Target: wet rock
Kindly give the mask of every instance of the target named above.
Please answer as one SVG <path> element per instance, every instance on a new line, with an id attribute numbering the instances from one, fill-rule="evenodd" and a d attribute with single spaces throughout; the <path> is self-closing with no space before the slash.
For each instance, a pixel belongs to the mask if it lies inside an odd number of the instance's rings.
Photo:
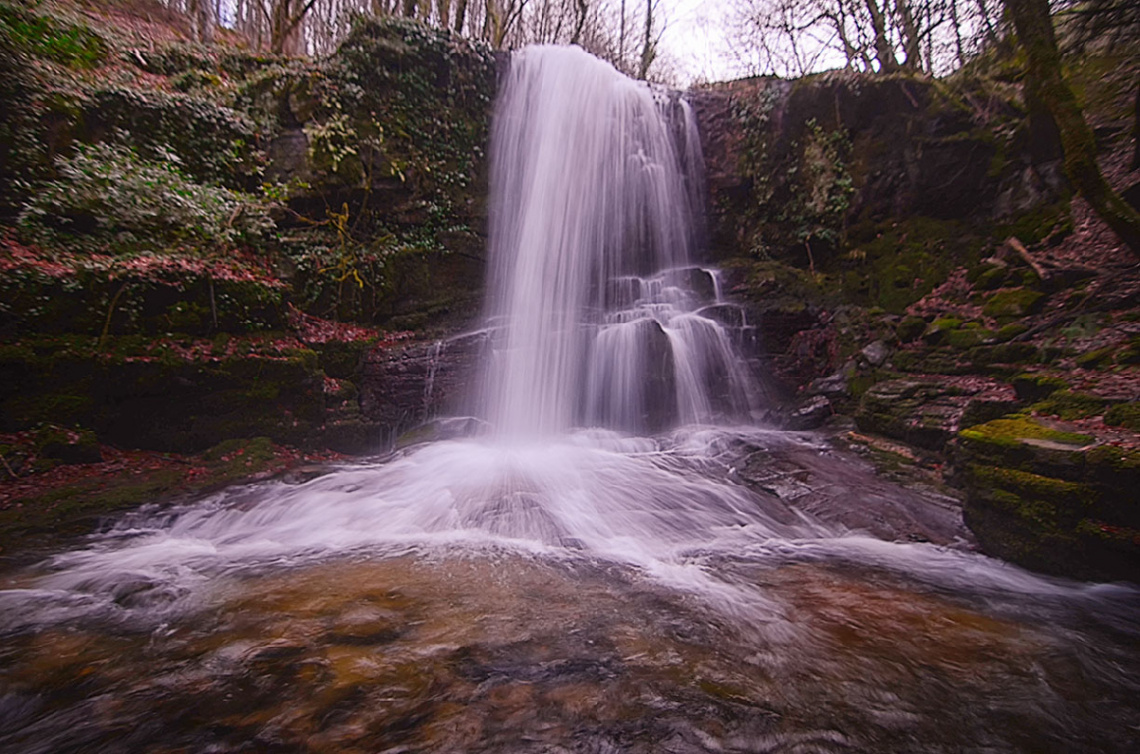
<path id="1" fill-rule="evenodd" d="M 714 320 L 728 327 L 736 328 L 745 327 L 745 317 L 743 308 L 735 304 L 715 304 L 717 305 L 707 306 L 697 311 L 697 314 Z"/>
<path id="2" fill-rule="evenodd" d="M 868 363 L 875 367 L 882 366 L 886 361 L 890 353 L 888 346 L 882 341 L 877 340 L 869 344 L 862 349 L 861 353 Z"/>
<path id="3" fill-rule="evenodd" d="M 807 391 L 809 395 L 819 395 L 831 397 L 846 397 L 849 393 L 849 388 L 847 375 L 845 371 L 840 371 L 826 377 L 814 379 L 809 385 Z"/>
<path id="4" fill-rule="evenodd" d="M 998 417 L 1015 409 L 1019 405 L 1016 396 L 1009 385 L 994 379 L 977 377 L 961 378 L 926 376 L 920 379 L 902 379 L 880 382 L 869 389 L 862 398 L 855 416 L 859 429 L 900 440 L 929 450 L 940 450 L 963 427 Z"/>
<path id="5" fill-rule="evenodd" d="M 478 374 L 478 365 L 488 341 L 486 332 L 478 332 L 431 343 L 418 342 L 397 349 L 372 351 L 364 357 L 360 390 L 360 407 L 364 418 L 379 425 L 387 437 L 394 438 L 405 429 L 421 424 L 437 415 L 461 410 L 470 393 L 473 376 Z"/>
<path id="6" fill-rule="evenodd" d="M 1140 450 L 1121 442 L 1120 431 L 1102 425 L 1047 421 L 1018 415 L 962 430 L 954 454 L 955 475 L 966 490 L 965 519 L 985 552 L 1029 568 L 1077 578 L 1140 579 Z"/>
<path id="7" fill-rule="evenodd" d="M 795 430 L 806 430 L 815 429 L 823 425 L 834 413 L 830 400 L 825 395 L 816 395 L 784 416 L 781 425 L 784 429 Z"/>
<path id="8" fill-rule="evenodd" d="M 403 448 L 418 444 L 474 436 L 485 431 L 488 426 L 487 422 L 474 417 L 442 417 L 412 428 L 400 435 L 396 440 L 396 448 Z"/>
<path id="9" fill-rule="evenodd" d="M 716 283 L 711 272 L 702 268 L 690 267 L 668 271 L 664 275 L 664 282 L 668 285 L 672 285 L 687 290 L 699 300 L 703 302 L 711 303 L 716 301 Z"/>

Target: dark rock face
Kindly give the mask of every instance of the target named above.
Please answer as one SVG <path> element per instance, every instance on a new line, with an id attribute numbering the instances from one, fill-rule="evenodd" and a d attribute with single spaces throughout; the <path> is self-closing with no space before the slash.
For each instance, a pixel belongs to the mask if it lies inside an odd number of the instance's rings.
<path id="1" fill-rule="evenodd" d="M 761 233 L 767 250 L 780 254 L 800 252 L 805 234 L 821 246 L 832 244 L 820 223 L 835 222 L 835 231 L 851 225 L 916 214 L 936 218 L 1001 217 L 1058 199 L 1065 189 L 1057 141 L 1031 138 L 1016 106 L 985 91 L 951 92 L 926 79 L 833 72 L 794 81 L 758 77 L 718 85 L 690 94 L 701 127 L 711 202 L 710 230 L 714 246 L 731 253 L 747 252 Z M 842 210 L 829 220 L 822 215 L 820 187 L 832 182 L 837 189 L 825 198 Z M 1019 125 L 1005 144 L 994 137 L 994 120 Z M 830 140 L 834 149 L 820 151 L 821 139 Z"/>
<path id="2" fill-rule="evenodd" d="M 475 332 L 432 343 L 419 342 L 396 350 L 374 351 L 365 356 L 362 368 L 360 406 L 364 417 L 383 426 L 386 435 L 393 440 L 403 431 L 425 422 L 443 413 L 461 413 L 472 397 L 472 387 L 479 373 L 478 365 L 489 342 L 485 332 Z"/>

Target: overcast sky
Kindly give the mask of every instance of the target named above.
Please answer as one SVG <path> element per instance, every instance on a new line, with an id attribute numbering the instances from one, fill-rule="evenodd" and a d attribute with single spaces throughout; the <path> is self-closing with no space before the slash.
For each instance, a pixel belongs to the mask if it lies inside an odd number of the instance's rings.
<path id="1" fill-rule="evenodd" d="M 695 81 L 718 81 L 740 77 L 744 73 L 729 53 L 725 28 L 730 0 L 660 0 L 667 22 L 659 47 L 661 55 L 668 59 L 662 62 L 676 68 L 680 79 L 676 84 L 687 85 Z"/>

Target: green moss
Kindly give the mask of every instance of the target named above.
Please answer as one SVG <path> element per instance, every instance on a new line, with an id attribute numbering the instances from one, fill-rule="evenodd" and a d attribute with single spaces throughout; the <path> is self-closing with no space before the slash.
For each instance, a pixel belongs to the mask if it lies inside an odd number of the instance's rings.
<path id="1" fill-rule="evenodd" d="M 1048 398 L 1033 405 L 1032 410 L 1038 414 L 1054 416 L 1067 420 L 1079 419 L 1103 414 L 1109 402 L 1095 396 L 1063 390 L 1059 390 L 1052 393 Z"/>
<path id="2" fill-rule="evenodd" d="M 896 326 L 896 335 L 900 342 L 906 343 L 914 340 L 920 336 L 926 330 L 926 323 L 924 319 L 917 317 L 906 317 Z"/>
<path id="3" fill-rule="evenodd" d="M 1091 486 L 1014 469 L 982 465 L 971 465 L 967 472 L 972 483 L 1004 490 L 1026 499 L 1035 499 L 1072 506 L 1086 506 L 1096 499 L 1097 493 Z"/>
<path id="4" fill-rule="evenodd" d="M 1035 373 L 1023 373 L 1014 377 L 1011 382 L 1019 399 L 1034 402 L 1040 401 L 1046 398 L 1051 394 L 1059 390 L 1066 390 L 1069 386 L 1063 379 L 1051 375 Z"/>
<path id="5" fill-rule="evenodd" d="M 855 247 L 847 257 L 861 259 L 855 270 L 858 274 L 844 283 L 844 291 L 850 300 L 868 305 L 876 305 L 893 314 L 905 314 L 907 307 L 929 293 L 957 268 L 977 264 L 985 244 L 984 239 L 963 222 L 918 216 L 913 216 L 901 221 L 872 225 L 851 234 Z"/>
<path id="6" fill-rule="evenodd" d="M 1115 346 L 1110 346 L 1104 348 L 1098 349 L 1079 355 L 1075 360 L 1076 364 L 1084 368 L 1100 368 L 1111 363 L 1118 352 L 1119 348 Z"/>
<path id="7" fill-rule="evenodd" d="M 1121 426 L 1133 430 L 1140 431 L 1140 402 L 1132 402 L 1115 405 L 1111 407 L 1104 413 L 1104 420 L 1105 424 L 1116 426 Z"/>
<path id="8" fill-rule="evenodd" d="M 1022 317 L 1040 310 L 1045 294 L 1025 288 L 1008 290 L 999 291 L 989 296 L 983 307 L 983 315 L 990 317 L 999 318 Z"/>
<path id="9" fill-rule="evenodd" d="M 1007 267 L 995 266 L 991 266 L 978 276 L 974 284 L 976 289 L 983 290 L 993 290 L 1001 287 L 1008 280 L 1010 271 Z"/>
<path id="10" fill-rule="evenodd" d="M 1028 331 L 1029 327 L 1021 323 L 1014 322 L 1006 325 L 1000 328 L 995 335 L 995 339 L 999 342 L 1007 342 Z"/>
<path id="11" fill-rule="evenodd" d="M 993 421 L 962 430 L 958 435 L 964 440 L 1006 447 L 1017 446 L 1024 439 L 1044 440 L 1074 446 L 1086 446 L 1094 441 L 1093 437 L 1083 434 L 1055 430 L 1045 426 L 1030 417 L 1023 415 L 1017 415 Z"/>
<path id="12" fill-rule="evenodd" d="M 1053 233 L 1067 234 L 1073 230 L 1072 218 L 1068 200 L 1053 204 L 1040 206 L 1015 218 L 1012 222 L 995 228 L 995 235 L 999 238 L 1015 237 L 1028 246 L 1037 243 Z"/>
<path id="13" fill-rule="evenodd" d="M 1140 470 L 1140 451 L 1122 448 L 1108 444 L 1103 444 L 1089 450 L 1087 456 L 1088 464 L 1094 468 L 1103 468 L 1119 473 L 1134 474 Z M 1140 491 L 1133 487 L 1129 492 L 1134 496 Z M 1134 475 L 1131 481 L 1135 482 Z"/>
<path id="14" fill-rule="evenodd" d="M 993 339 L 994 333 L 988 330 L 976 328 L 953 330 L 946 333 L 943 343 L 948 346 L 953 348 L 966 349 L 974 347 Z"/>
<path id="15" fill-rule="evenodd" d="M 958 329 L 964 323 L 961 319 L 949 317 L 945 317 L 934 320 L 927 326 L 922 336 L 924 341 L 932 345 L 938 345 L 944 341 L 948 333 Z"/>

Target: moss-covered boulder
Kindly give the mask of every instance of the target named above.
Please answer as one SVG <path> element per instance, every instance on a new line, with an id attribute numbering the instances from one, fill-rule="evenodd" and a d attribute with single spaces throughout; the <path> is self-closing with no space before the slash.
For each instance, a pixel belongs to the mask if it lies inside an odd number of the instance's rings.
<path id="1" fill-rule="evenodd" d="M 965 519 L 985 552 L 1036 570 L 1075 577 L 1140 580 L 1140 450 L 1116 444 L 1119 439 L 1098 430 L 1018 414 L 960 431 L 955 456 L 956 473 L 966 492 Z"/>
<path id="2" fill-rule="evenodd" d="M 961 428 L 1003 415 L 1016 408 L 1017 400 L 1011 387 L 1000 381 L 982 378 L 958 379 L 928 376 L 920 378 L 888 380 L 875 384 L 864 393 L 855 416 L 858 426 L 864 431 L 889 437 L 931 450 L 941 450 Z"/>

